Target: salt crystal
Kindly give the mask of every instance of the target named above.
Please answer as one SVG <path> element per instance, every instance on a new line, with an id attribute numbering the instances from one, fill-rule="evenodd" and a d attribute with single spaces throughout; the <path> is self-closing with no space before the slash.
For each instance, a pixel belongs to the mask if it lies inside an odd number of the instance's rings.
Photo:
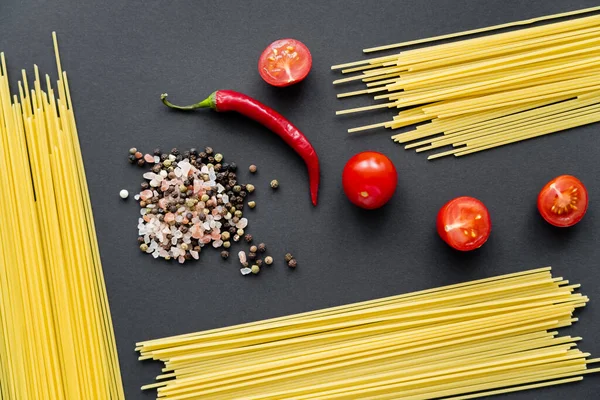
<path id="1" fill-rule="evenodd" d="M 147 208 L 143 208 L 140 210 L 140 214 L 142 215 L 145 215 L 147 212 Z"/>
<path id="2" fill-rule="evenodd" d="M 140 195 L 141 200 L 145 201 L 153 196 L 153 192 L 150 190 L 145 190 L 141 192 Z"/>
<path id="3" fill-rule="evenodd" d="M 245 268 L 240 269 L 241 274 L 244 275 L 248 275 L 253 271 L 249 268 L 245 267 Z"/>
<path id="4" fill-rule="evenodd" d="M 219 221 L 215 222 L 215 227 L 218 229 L 220 229 L 222 225 L 221 222 L 217 222 Z"/>
<path id="5" fill-rule="evenodd" d="M 186 161 L 181 161 L 183 162 L 178 163 L 178 167 L 180 167 L 182 171 L 183 176 L 186 177 L 188 176 L 191 166 L 191 164 L 190 163 Z"/>
<path id="6" fill-rule="evenodd" d="M 148 163 L 154 163 L 154 156 L 151 155 L 151 154 L 148 154 L 144 155 L 144 160 Z"/>
<path id="7" fill-rule="evenodd" d="M 211 220 L 209 224 L 210 229 L 211 229 L 216 227 L 216 224 L 214 220 Z"/>
<path id="8" fill-rule="evenodd" d="M 150 244 L 149 249 L 153 250 L 157 248 L 158 248 L 158 243 L 156 243 L 156 242 L 152 240 Z"/>
<path id="9" fill-rule="evenodd" d="M 222 200 L 224 204 L 225 204 L 229 203 L 229 199 L 228 195 L 224 194 L 223 193 Z"/>
<path id="10" fill-rule="evenodd" d="M 178 262 L 182 264 L 185 262 L 185 258 L 184 256 L 180 256 L 178 259 Z"/>
<path id="11" fill-rule="evenodd" d="M 247 259 L 246 257 L 246 253 L 244 251 L 240 251 L 238 254 L 239 260 L 241 264 L 242 264 L 246 263 Z"/>
<path id="12" fill-rule="evenodd" d="M 166 170 L 161 170 L 160 173 L 160 177 L 161 175 L 164 179 L 165 178 L 169 175 L 168 174 Z"/>
<path id="13" fill-rule="evenodd" d="M 181 223 L 183 220 L 183 216 L 179 215 L 175 218 L 175 220 L 176 222 Z"/>
<path id="14" fill-rule="evenodd" d="M 197 251 L 191 250 L 190 249 L 190 254 L 194 259 L 198 260 L 199 258 L 199 253 Z"/>
<path id="15" fill-rule="evenodd" d="M 208 174 L 209 172 L 209 170 L 207 166 L 205 165 L 203 166 L 202 166 L 201 170 L 200 170 L 202 174 Z"/>
<path id="16" fill-rule="evenodd" d="M 143 174 L 143 178 L 147 180 L 152 180 L 157 175 L 152 172 L 147 172 Z"/>
<path id="17" fill-rule="evenodd" d="M 182 169 L 178 167 L 176 168 L 175 168 L 174 172 L 177 177 L 181 177 L 183 174 Z"/>
<path id="18" fill-rule="evenodd" d="M 147 244 L 150 242 L 150 238 L 148 234 L 145 234 L 144 237 L 144 243 Z"/>
<path id="19" fill-rule="evenodd" d="M 247 227 L 248 222 L 247 218 L 241 218 L 237 224 L 236 223 L 236 228 L 241 229 L 243 229 Z"/>
<path id="20" fill-rule="evenodd" d="M 218 184 L 217 185 L 217 189 L 218 193 L 222 193 L 225 190 L 224 185 L 223 187 L 220 183 Z"/>
<path id="21" fill-rule="evenodd" d="M 189 244 L 191 243 L 191 238 L 189 237 L 184 237 L 183 240 L 184 243 Z"/>
<path id="22" fill-rule="evenodd" d="M 158 187 L 160 184 L 156 179 L 152 179 L 149 184 L 150 184 L 150 186 L 154 187 Z"/>
<path id="23" fill-rule="evenodd" d="M 176 161 L 176 156 L 172 154 L 171 153 L 168 157 L 170 161 Z"/>
<path id="24" fill-rule="evenodd" d="M 145 207 L 149 209 L 155 208 L 155 204 L 149 204 Z"/>
<path id="25" fill-rule="evenodd" d="M 140 195 L 138 194 L 137 193 L 134 197 L 134 198 L 136 201 L 140 199 Z"/>
<path id="26" fill-rule="evenodd" d="M 175 237 L 174 236 L 171 240 L 171 243 L 174 247 L 177 243 L 177 238 Z"/>
<path id="27" fill-rule="evenodd" d="M 159 251 L 157 250 L 153 252 L 152 255 L 155 259 L 159 257 Z"/>
<path id="28" fill-rule="evenodd" d="M 175 231 L 174 237 L 176 238 L 180 238 L 183 237 L 183 233 L 179 230 Z"/>
<path id="29" fill-rule="evenodd" d="M 211 229 L 210 223 L 208 222 L 204 222 L 202 226 L 203 226 L 204 230 L 208 231 L 209 230 Z"/>
<path id="30" fill-rule="evenodd" d="M 158 156 L 154 156 L 154 163 L 158 164 L 160 161 L 160 157 Z"/>

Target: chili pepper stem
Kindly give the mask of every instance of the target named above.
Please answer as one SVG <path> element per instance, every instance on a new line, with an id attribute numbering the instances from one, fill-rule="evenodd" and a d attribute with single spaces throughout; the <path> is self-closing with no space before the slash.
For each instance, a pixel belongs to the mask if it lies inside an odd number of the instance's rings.
<path id="1" fill-rule="evenodd" d="M 164 93 L 165 94 L 161 94 L 161 101 L 167 106 L 173 109 L 184 110 L 193 110 L 201 108 L 210 108 L 216 110 L 215 93 L 212 93 L 209 97 L 198 103 L 186 106 L 180 106 L 172 104 L 171 102 L 167 100 L 168 94 Z"/>

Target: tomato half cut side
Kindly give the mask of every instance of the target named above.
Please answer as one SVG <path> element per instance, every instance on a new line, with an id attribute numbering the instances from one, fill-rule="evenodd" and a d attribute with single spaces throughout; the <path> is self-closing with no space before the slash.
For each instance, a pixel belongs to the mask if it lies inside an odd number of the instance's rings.
<path id="1" fill-rule="evenodd" d="M 312 57 L 308 48 L 300 41 L 293 39 L 280 39 L 270 44 L 262 53 L 259 59 L 258 66 L 258 70 L 262 78 L 268 83 L 274 86 L 281 87 L 288 86 L 301 81 L 308 75 L 312 65 Z"/>
<path id="2" fill-rule="evenodd" d="M 455 249 L 462 251 L 470 251 L 481 247 L 488 239 L 491 232 L 491 220 L 488 210 L 482 202 L 472 197 L 463 196 L 454 199 L 445 204 L 440 210 L 437 217 L 437 228 L 439 236 L 449 245 Z"/>
<path id="3" fill-rule="evenodd" d="M 586 212 L 588 207 L 588 195 L 587 190 L 581 181 L 575 177 L 570 175 L 562 175 L 555 178 L 546 184 L 539 193 L 537 203 L 538 209 L 543 218 L 549 223 L 558 227 L 567 227 L 575 225 L 582 219 Z"/>

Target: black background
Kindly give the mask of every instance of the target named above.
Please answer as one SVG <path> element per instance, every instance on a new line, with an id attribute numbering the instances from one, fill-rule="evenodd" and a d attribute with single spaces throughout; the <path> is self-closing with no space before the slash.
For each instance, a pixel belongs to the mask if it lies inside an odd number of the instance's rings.
<path id="1" fill-rule="evenodd" d="M 348 136 L 346 128 L 391 119 L 393 111 L 372 112 L 350 117 L 335 117 L 334 110 L 373 103 L 366 97 L 337 101 L 336 93 L 359 87 L 350 85 L 336 88 L 330 82 L 340 76 L 329 69 L 332 64 L 362 59 L 361 48 L 476 28 L 597 5 L 595 1 L 420 0 L 336 1 L 141 1 L 107 2 L 87 1 L 1 0 L 0 5 L 0 50 L 5 52 L 14 83 L 20 68 L 37 63 L 44 73 L 55 73 L 50 31 L 58 31 L 64 69 L 68 70 L 86 165 L 127 399 L 153 399 L 155 392 L 141 394 L 139 386 L 152 382 L 162 364 L 137 361 L 134 342 L 337 305 L 548 265 L 554 266 L 556 274 L 583 284 L 583 292 L 593 299 L 572 331 L 584 337 L 581 349 L 600 356 L 600 296 L 598 266 L 600 229 L 600 149 L 597 124 L 462 158 L 447 158 L 432 162 L 389 141 L 390 130 Z M 210 145 L 241 166 L 241 180 L 255 184 L 257 208 L 250 212 L 249 233 L 267 243 L 277 262 L 258 276 L 242 277 L 235 255 L 224 263 L 212 248 L 202 253 L 200 261 L 183 267 L 155 260 L 139 252 L 136 245 L 138 209 L 132 198 L 124 203 L 117 194 L 123 187 L 134 193 L 141 181 L 141 170 L 126 163 L 127 150 L 133 146 L 144 149 L 201 146 Z M 159 94 L 168 90 L 173 100 L 182 103 L 199 101 L 218 88 L 239 90 L 269 104 L 293 121 L 308 136 L 321 157 L 322 181 L 319 206 L 315 208 L 309 202 L 307 177 L 303 163 L 281 140 L 255 123 L 235 115 L 216 114 L 209 111 L 186 114 L 168 111 L 159 101 Z M 369 212 L 354 208 L 343 195 L 340 175 L 346 159 L 362 150 L 380 150 L 393 160 L 400 176 L 397 192 L 387 207 Z M 466 255 L 452 251 L 435 234 L 435 216 L 442 203 L 458 195 L 473 195 L 486 203 L 494 220 L 491 240 L 481 249 Z M 591 202 L 588 214 L 578 226 L 564 231 L 550 227 L 536 213 L 537 192 L 549 179 L 564 173 L 576 175 L 587 185 Z M 281 37 L 295 37 L 311 48 L 314 68 L 304 83 L 283 90 L 270 87 L 258 77 L 256 62 L 265 45 Z M 600 377 L 588 375 L 582 383 L 509 395 L 506 399 L 595 399 Z M 296 255 L 300 266 L 293 272 L 283 265 L 282 255 L 289 250 Z M 272 178 L 278 178 L 281 188 L 275 193 L 267 187 Z M 253 162 L 260 172 L 250 177 L 246 167 Z"/>

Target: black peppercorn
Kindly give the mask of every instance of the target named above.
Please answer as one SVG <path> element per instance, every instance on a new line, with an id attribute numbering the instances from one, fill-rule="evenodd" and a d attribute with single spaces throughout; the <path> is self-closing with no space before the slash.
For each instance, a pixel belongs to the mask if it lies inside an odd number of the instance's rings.
<path id="1" fill-rule="evenodd" d="M 186 253 L 184 257 L 186 261 L 187 260 L 191 260 L 191 258 L 192 258 L 190 253 Z"/>
<path id="2" fill-rule="evenodd" d="M 218 172 L 219 171 L 221 170 L 222 166 L 220 163 L 218 163 L 214 166 L 214 170 Z"/>
<path id="3" fill-rule="evenodd" d="M 252 261 L 254 261 L 256 258 L 256 253 L 250 252 L 249 252 L 247 256 L 248 259 Z"/>
<path id="4" fill-rule="evenodd" d="M 162 152 L 161 153 L 161 149 L 158 148 L 154 149 L 154 150 L 153 154 L 157 156 L 160 156 Z"/>
<path id="5" fill-rule="evenodd" d="M 181 198 L 178 199 L 178 204 L 182 205 L 185 204 L 185 199 Z"/>
<path id="6" fill-rule="evenodd" d="M 190 151 L 191 155 L 196 156 L 198 155 L 198 152 L 196 148 L 192 148 L 188 151 Z"/>
<path id="7" fill-rule="evenodd" d="M 177 207 L 173 205 L 174 206 L 170 206 L 169 208 L 169 212 L 174 213 L 177 211 Z"/>
<path id="8" fill-rule="evenodd" d="M 292 259 L 288 262 L 288 266 L 291 268 L 295 268 L 297 267 L 297 263 L 296 259 Z"/>
<path id="9" fill-rule="evenodd" d="M 200 221 L 205 221 L 206 217 L 207 216 L 203 213 L 199 213 L 201 214 L 198 214 L 198 217 Z"/>
<path id="10" fill-rule="evenodd" d="M 145 161 L 142 157 L 142 159 L 138 159 L 137 164 L 138 166 L 143 167 L 145 165 Z"/>
<path id="11" fill-rule="evenodd" d="M 225 259 L 227 259 L 229 256 L 229 252 L 224 250 L 222 252 L 221 250 L 221 254 L 220 252 L 222 258 Z"/>
<path id="12" fill-rule="evenodd" d="M 156 174 L 160 173 L 161 169 L 161 165 L 160 164 L 156 164 L 152 167 L 152 171 Z"/>
<path id="13" fill-rule="evenodd" d="M 240 203 L 235 206 L 236 210 L 243 210 L 244 206 L 244 204 L 242 203 Z"/>
<path id="14" fill-rule="evenodd" d="M 179 197 L 179 193 L 175 192 L 173 192 L 172 195 L 172 197 L 176 199 L 177 198 Z"/>
<path id="15" fill-rule="evenodd" d="M 210 155 L 211 154 L 213 153 L 213 149 L 210 147 L 206 147 L 205 150 L 206 154 Z"/>
<path id="16" fill-rule="evenodd" d="M 144 189 L 144 190 L 149 188 L 149 184 L 146 182 L 142 182 L 141 184 L 141 188 Z"/>
<path id="17" fill-rule="evenodd" d="M 164 218 L 164 216 L 162 213 L 157 216 L 159 217 L 157 217 L 160 222 L 163 222 Z"/>
<path id="18" fill-rule="evenodd" d="M 208 156 L 208 158 L 207 159 L 210 164 L 214 164 L 215 162 L 215 160 L 213 156 Z"/>
<path id="19" fill-rule="evenodd" d="M 255 265 L 258 265 L 260 267 L 262 266 L 263 260 L 261 259 L 256 259 L 255 261 Z"/>
<path id="20" fill-rule="evenodd" d="M 134 155 L 129 155 L 128 157 L 128 161 L 133 164 L 134 163 L 136 162 L 136 159 Z"/>
<path id="21" fill-rule="evenodd" d="M 207 190 L 206 193 L 209 197 L 211 197 L 215 194 L 213 190 Z"/>
<path id="22" fill-rule="evenodd" d="M 186 214 L 186 218 L 191 221 L 193 217 L 193 214 L 189 212 Z"/>
<path id="23" fill-rule="evenodd" d="M 235 179 L 231 179 L 228 181 L 228 185 L 231 187 L 234 187 L 236 185 L 237 181 Z"/>
<path id="24" fill-rule="evenodd" d="M 260 243 L 258 246 L 258 251 L 262 253 L 264 253 L 266 251 L 266 247 L 265 243 Z"/>
<path id="25" fill-rule="evenodd" d="M 207 154 L 204 152 L 200 152 L 199 155 L 200 159 L 203 161 L 207 158 Z"/>
<path id="26" fill-rule="evenodd" d="M 168 155 L 166 154 L 161 154 L 160 158 L 162 162 L 163 161 L 164 161 L 168 159 Z"/>
<path id="27" fill-rule="evenodd" d="M 230 166 L 230 164 L 228 163 L 222 163 L 221 166 L 221 170 L 224 171 L 228 171 Z"/>
<path id="28" fill-rule="evenodd" d="M 233 235 L 236 234 L 237 230 L 237 228 L 233 226 L 228 229 L 229 233 Z"/>
<path id="29" fill-rule="evenodd" d="M 188 158 L 188 160 L 190 156 L 190 152 L 188 151 L 184 151 L 183 156 L 184 158 Z"/>
<path id="30" fill-rule="evenodd" d="M 140 243 L 140 244 L 145 242 L 144 239 L 145 238 L 141 236 L 139 237 L 138 238 L 138 243 Z"/>
<path id="31" fill-rule="evenodd" d="M 248 243 L 252 242 L 253 238 L 251 234 L 247 234 L 244 236 L 244 240 Z"/>
<path id="32" fill-rule="evenodd" d="M 187 233 L 189 229 L 187 228 L 189 227 L 184 226 L 182 227 L 180 228 L 182 229 L 180 229 L 183 234 Z"/>
<path id="33" fill-rule="evenodd" d="M 232 171 L 236 171 L 237 169 L 237 165 L 233 162 L 229 164 L 229 170 Z"/>
<path id="34" fill-rule="evenodd" d="M 241 192 L 240 190 L 239 196 L 243 198 L 245 198 L 247 196 L 247 192 L 243 190 Z"/>
<path id="35" fill-rule="evenodd" d="M 171 154 L 175 155 L 175 156 L 179 154 L 179 150 L 176 148 L 174 148 L 171 150 Z"/>

